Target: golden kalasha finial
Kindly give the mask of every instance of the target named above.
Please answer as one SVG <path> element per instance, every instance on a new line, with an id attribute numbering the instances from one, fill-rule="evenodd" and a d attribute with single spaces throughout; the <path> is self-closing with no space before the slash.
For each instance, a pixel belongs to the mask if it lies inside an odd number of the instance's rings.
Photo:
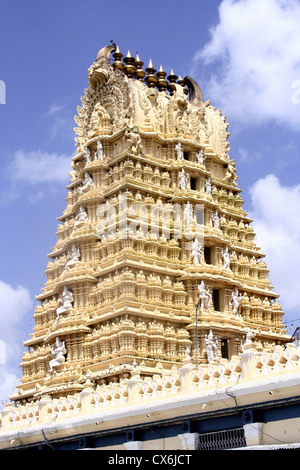
<path id="1" fill-rule="evenodd" d="M 147 72 L 147 76 L 145 77 L 145 81 L 148 86 L 148 87 L 152 88 L 155 87 L 156 83 L 157 83 L 158 79 L 155 74 L 156 72 L 156 71 L 153 67 L 152 60 L 150 59 L 148 66 L 145 70 Z"/>
<path id="2" fill-rule="evenodd" d="M 179 75 L 177 83 L 181 85 L 183 87 L 183 91 L 187 96 L 188 94 L 188 89 L 186 87 L 184 79 L 181 79 L 183 78 Z"/>
<path id="3" fill-rule="evenodd" d="M 171 95 L 173 95 L 175 90 L 176 90 L 176 86 L 175 86 L 178 76 L 175 75 L 173 71 L 173 69 L 171 69 L 171 73 L 170 74 L 167 78 L 169 81 L 168 89 Z"/>
<path id="4" fill-rule="evenodd" d="M 124 68 L 124 71 L 129 78 L 132 78 L 136 72 L 135 61 L 134 57 L 132 57 L 130 52 L 129 49 L 126 57 L 124 57 L 123 62 L 126 64 Z"/>
<path id="5" fill-rule="evenodd" d="M 166 90 L 168 85 L 168 81 L 165 78 L 167 74 L 163 69 L 161 65 L 160 68 L 156 75 L 158 77 L 158 81 L 156 86 L 158 87 L 159 91 L 164 91 Z"/>
<path id="6" fill-rule="evenodd" d="M 135 76 L 138 80 L 143 81 L 144 77 L 145 77 L 146 73 L 142 68 L 142 67 L 144 64 L 140 59 L 137 52 L 135 60 L 135 62 L 136 69 Z"/>
<path id="7" fill-rule="evenodd" d="M 116 50 L 113 54 L 114 59 L 115 59 L 113 63 L 112 62 L 112 67 L 114 67 L 116 69 L 122 70 L 124 69 L 124 65 L 122 61 L 123 54 L 121 54 L 118 46 L 117 45 Z"/>

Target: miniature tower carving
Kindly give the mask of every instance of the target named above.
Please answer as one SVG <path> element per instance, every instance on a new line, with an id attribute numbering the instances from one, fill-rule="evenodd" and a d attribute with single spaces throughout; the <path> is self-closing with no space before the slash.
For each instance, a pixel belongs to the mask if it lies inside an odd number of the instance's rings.
<path id="1" fill-rule="evenodd" d="M 88 84 L 76 117 L 76 154 L 71 163 L 70 183 L 67 187 L 66 208 L 58 219 L 57 242 L 50 253 L 46 272 L 47 280 L 37 299 L 40 303 L 34 312 L 35 326 L 22 359 L 23 375 L 16 394 L 10 399 L 23 401 L 37 399 L 46 394 L 53 397 L 81 391 L 87 373 L 93 384 L 108 383 L 129 376 L 137 362 L 144 378 L 182 365 L 187 348 L 201 362 L 209 362 L 211 355 L 207 351 L 207 338 L 214 337 L 214 360 L 238 355 L 249 329 L 255 331 L 256 339 L 261 345 L 283 344 L 286 338 L 282 322 L 283 313 L 268 279 L 268 270 L 260 250 L 256 245 L 252 221 L 245 212 L 234 161 L 229 157 L 228 124 L 225 117 L 208 102 L 204 103 L 200 88 L 191 77 L 179 78 L 172 71 L 168 78 L 161 65 L 157 73 L 151 60 L 144 72 L 138 54 L 135 60 L 129 52 L 124 58 L 118 47 L 113 45 L 101 49 L 88 71 Z"/>

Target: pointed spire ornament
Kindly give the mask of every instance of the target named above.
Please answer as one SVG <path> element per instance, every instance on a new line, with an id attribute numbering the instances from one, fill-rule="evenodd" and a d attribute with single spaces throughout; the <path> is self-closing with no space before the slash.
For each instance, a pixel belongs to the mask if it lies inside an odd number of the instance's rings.
<path id="1" fill-rule="evenodd" d="M 134 57 L 132 57 L 129 50 L 128 51 L 127 55 L 123 60 L 123 61 L 125 64 L 124 71 L 129 78 L 132 78 L 136 72 L 135 61 Z"/>
<path id="2" fill-rule="evenodd" d="M 166 90 L 168 85 L 168 81 L 165 78 L 167 74 L 163 69 L 161 64 L 159 71 L 156 74 L 156 75 L 158 78 L 157 86 L 159 90 L 160 91 L 164 91 Z"/>
<path id="3" fill-rule="evenodd" d="M 167 78 L 169 82 L 168 89 L 168 90 L 172 96 L 173 95 L 175 90 L 176 90 L 176 84 L 175 86 L 178 76 L 174 74 L 173 69 L 171 69 L 171 73 L 170 74 Z"/>
<path id="4" fill-rule="evenodd" d="M 113 54 L 114 60 L 112 64 L 112 67 L 116 69 L 122 70 L 124 69 L 124 65 L 122 61 L 123 54 L 121 54 L 118 46 L 117 45 L 116 50 Z"/>
<path id="5" fill-rule="evenodd" d="M 142 67 L 144 64 L 140 59 L 138 53 L 136 54 L 135 63 L 136 69 L 135 76 L 138 80 L 143 81 L 145 76 L 146 76 L 146 72 L 142 69 Z"/>
<path id="6" fill-rule="evenodd" d="M 151 88 L 155 87 L 158 80 L 158 79 L 155 74 L 156 72 L 156 71 L 153 66 L 151 58 L 148 65 L 148 67 L 144 70 L 147 72 L 147 76 L 145 78 L 145 83 L 149 86 L 147 87 Z"/>

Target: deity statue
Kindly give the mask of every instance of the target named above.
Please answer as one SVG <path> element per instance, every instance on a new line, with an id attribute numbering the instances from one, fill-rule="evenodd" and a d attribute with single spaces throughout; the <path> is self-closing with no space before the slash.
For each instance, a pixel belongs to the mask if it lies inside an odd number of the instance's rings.
<path id="1" fill-rule="evenodd" d="M 240 301 L 240 297 L 237 287 L 233 293 L 232 291 L 231 300 L 233 310 L 233 314 L 238 315 L 239 313 Z"/>
<path id="2" fill-rule="evenodd" d="M 128 141 L 130 145 L 130 151 L 135 154 L 143 153 L 142 152 L 142 142 L 139 134 L 139 130 L 136 126 L 132 128 L 128 128 L 125 133 L 125 137 Z"/>
<path id="3" fill-rule="evenodd" d="M 206 156 L 204 154 L 204 150 L 202 149 L 196 154 L 198 162 L 201 165 L 203 165 L 206 158 Z"/>
<path id="4" fill-rule="evenodd" d="M 80 206 L 78 215 L 76 217 L 75 222 L 75 226 L 79 224 L 87 221 L 88 220 L 88 216 L 86 210 L 82 207 L 84 206 Z"/>
<path id="5" fill-rule="evenodd" d="M 247 332 L 245 342 L 241 344 L 241 348 L 242 352 L 243 352 L 248 349 L 254 348 L 253 339 L 255 336 L 255 332 L 249 328 L 247 328 Z"/>
<path id="6" fill-rule="evenodd" d="M 179 177 L 180 189 L 185 190 L 187 189 L 187 187 L 189 179 L 188 175 L 186 175 L 184 170 L 183 168 L 179 174 Z"/>
<path id="7" fill-rule="evenodd" d="M 217 211 L 214 211 L 216 212 L 212 215 L 212 219 L 214 228 L 217 228 L 218 229 L 220 225 L 220 221 Z"/>
<path id="8" fill-rule="evenodd" d="M 103 161 L 105 157 L 104 154 L 103 148 L 100 140 L 98 140 L 97 143 L 97 151 L 95 153 L 95 158 L 100 160 Z"/>
<path id="9" fill-rule="evenodd" d="M 62 306 L 57 309 L 57 314 L 58 316 L 62 313 L 72 308 L 72 303 L 74 300 L 72 292 L 69 291 L 65 285 L 64 288 L 60 301 L 59 299 L 59 304 L 62 304 Z"/>
<path id="10" fill-rule="evenodd" d="M 200 304 L 200 308 L 204 310 L 208 310 L 210 305 L 210 300 L 211 302 L 212 297 L 208 289 L 206 289 L 203 279 L 200 284 L 199 286 L 198 284 L 198 289 Z"/>
<path id="11" fill-rule="evenodd" d="M 186 205 L 185 204 L 184 213 L 184 221 L 186 225 L 188 225 L 192 224 L 193 220 L 193 208 L 189 201 L 188 201 Z"/>
<path id="12" fill-rule="evenodd" d="M 228 164 L 227 169 L 224 180 L 227 182 L 231 182 L 232 181 L 235 185 L 238 178 L 236 174 L 236 167 L 235 162 L 234 160 L 230 160 Z"/>
<path id="13" fill-rule="evenodd" d="M 212 330 L 210 330 L 208 335 L 205 336 L 205 343 L 206 347 L 207 357 L 209 363 L 214 362 L 218 362 L 218 341 L 216 337 L 215 340 L 213 335 Z"/>
<path id="14" fill-rule="evenodd" d="M 203 256 L 203 251 L 198 239 L 196 237 L 194 241 L 193 240 L 192 251 L 192 255 L 194 264 L 201 264 Z"/>
<path id="15" fill-rule="evenodd" d="M 222 250 L 223 262 L 223 268 L 226 269 L 230 269 L 230 256 L 227 245 L 225 249 L 226 250 Z"/>
<path id="16" fill-rule="evenodd" d="M 52 355 L 55 357 L 49 362 L 50 370 L 51 371 L 53 371 L 53 368 L 58 366 L 65 362 L 65 358 L 64 356 L 67 352 L 64 341 L 61 342 L 57 336 L 55 347 L 53 344 L 52 351 Z"/>
<path id="17" fill-rule="evenodd" d="M 209 177 L 206 181 L 205 185 L 206 193 L 209 195 L 211 195 L 211 190 L 212 188 L 210 179 Z"/>
<path id="18" fill-rule="evenodd" d="M 180 142 L 178 142 L 178 143 L 175 147 L 177 154 L 177 160 L 182 160 L 183 158 L 183 154 L 182 147 Z"/>
<path id="19" fill-rule="evenodd" d="M 66 264 L 66 267 L 68 267 L 72 266 L 76 264 L 80 257 L 80 252 L 79 248 L 76 248 L 74 244 L 72 246 L 71 253 L 69 257 L 69 259 Z"/>
<path id="20" fill-rule="evenodd" d="M 93 186 L 93 180 L 89 173 L 85 172 L 85 174 L 82 187 L 81 188 L 81 192 L 85 191 L 88 187 Z"/>
<path id="21" fill-rule="evenodd" d="M 85 156 L 87 163 L 90 163 L 91 161 L 91 153 L 89 148 L 87 147 L 86 146 L 85 152 Z"/>

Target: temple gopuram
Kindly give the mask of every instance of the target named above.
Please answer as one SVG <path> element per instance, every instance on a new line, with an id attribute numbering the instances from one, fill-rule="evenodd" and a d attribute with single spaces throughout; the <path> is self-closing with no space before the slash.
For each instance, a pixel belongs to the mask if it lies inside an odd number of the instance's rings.
<path id="1" fill-rule="evenodd" d="M 245 211 L 234 159 L 230 156 L 228 124 L 225 116 L 208 101 L 204 101 L 200 87 L 192 77 L 166 73 L 161 65 L 155 69 L 150 59 L 147 68 L 138 56 L 125 55 L 113 44 L 101 49 L 88 71 L 88 84 L 75 117 L 76 153 L 70 164 L 70 181 L 67 187 L 65 211 L 58 217 L 57 242 L 48 255 L 45 284 L 37 297 L 38 304 L 33 315 L 35 324 L 22 357 L 22 378 L 0 415 L 0 448 L 57 449 L 115 449 L 119 450 L 245 448 L 284 445 L 299 444 L 299 399 L 296 387 L 300 377 L 300 350 L 284 328 L 282 308 L 269 278 L 269 272 L 261 248 L 257 246 L 252 220 Z"/>

